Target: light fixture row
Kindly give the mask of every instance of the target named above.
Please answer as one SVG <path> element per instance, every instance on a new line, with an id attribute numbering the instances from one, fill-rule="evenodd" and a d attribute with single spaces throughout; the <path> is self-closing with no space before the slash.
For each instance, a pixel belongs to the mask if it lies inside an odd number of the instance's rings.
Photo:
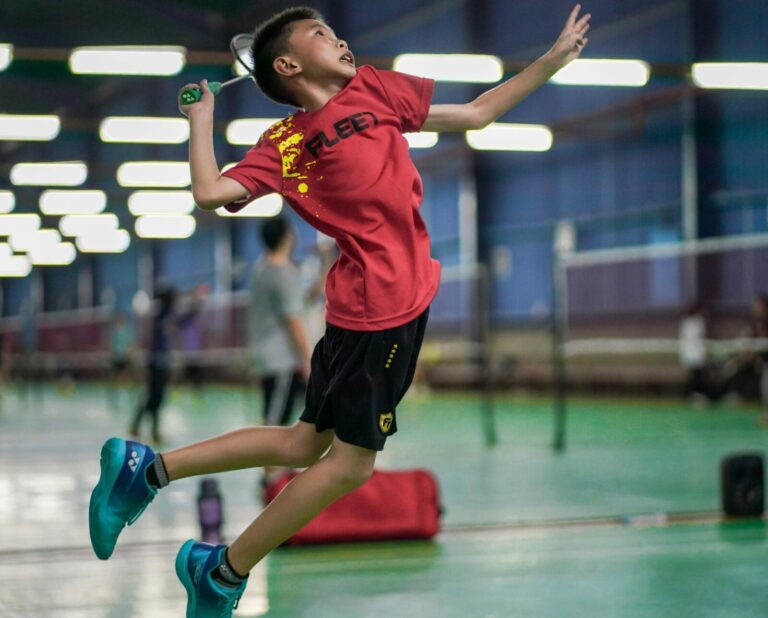
<path id="1" fill-rule="evenodd" d="M 179 46 L 94 46 L 78 47 L 72 50 L 69 57 L 69 67 L 73 74 L 136 75 L 170 76 L 179 74 L 186 65 L 186 48 Z M 504 72 L 503 62 L 498 56 L 478 54 L 419 54 L 409 53 L 396 56 L 393 62 L 393 70 L 447 82 L 482 83 L 495 83 L 502 79 Z M 638 87 L 645 86 L 650 76 L 650 67 L 647 62 L 637 59 L 577 59 L 553 77 L 552 81 L 557 84 Z M 694 83 L 703 88 L 768 89 L 768 63 L 751 62 L 694 63 L 690 69 Z M 0 71 L 4 70 L 12 63 L 14 45 L 0 42 Z M 233 71 L 239 75 L 244 74 L 244 68 L 235 62 Z"/>
<path id="2" fill-rule="evenodd" d="M 62 236 L 95 240 L 101 238 L 112 238 L 116 233 L 122 237 L 126 231 L 119 229 L 119 218 L 113 213 L 106 213 L 86 215 L 76 214 L 68 214 L 61 217 L 58 229 L 41 229 L 42 218 L 36 213 L 5 214 L 0 219 L 0 237 L 6 236 L 12 239 L 11 244 L 16 251 L 28 251 L 32 246 L 54 244 L 60 242 Z M 149 214 L 137 216 L 134 223 L 135 234 L 141 238 L 187 238 L 193 234 L 196 228 L 196 221 L 192 214 L 171 213 L 161 214 Z M 271 194 L 253 202 L 237 213 L 229 213 L 221 209 L 216 213 L 224 217 L 271 216 L 279 213 L 282 208 L 282 198 L 276 194 Z M 127 244 L 117 252 L 125 251 Z"/>
<path id="3" fill-rule="evenodd" d="M 119 228 L 119 218 L 113 213 L 105 213 L 93 215 L 64 215 L 60 220 L 58 229 L 41 229 L 42 220 L 37 213 L 7 214 L 0 218 L 0 237 L 5 236 L 9 237 L 11 245 L 15 251 L 26 251 L 36 245 L 48 245 L 60 242 L 62 236 L 93 239 L 100 237 L 113 237 L 117 234 L 122 237 L 126 231 Z M 194 215 L 143 215 L 136 218 L 134 225 L 137 236 L 141 238 L 187 238 L 195 231 L 196 225 Z M 127 243 L 121 251 L 128 247 Z"/>
<path id="4" fill-rule="evenodd" d="M 182 188 L 189 186 L 191 182 L 189 165 L 187 161 L 135 161 L 122 163 L 117 170 L 117 182 L 124 187 L 159 187 Z M 11 169 L 10 178 L 12 184 L 20 186 L 78 187 L 86 182 L 88 174 L 87 164 L 81 161 L 69 161 L 65 162 L 24 162 L 15 164 Z M 548 150 L 552 143 L 551 132 L 545 125 L 535 125 L 495 123 L 480 131 L 471 131 L 466 134 L 467 141 L 472 148 L 520 151 L 541 150 L 538 142 L 532 145 L 528 138 L 530 127 L 538 127 L 540 131 L 546 131 L 549 135 L 549 146 L 542 150 Z M 432 131 L 407 135 L 411 147 L 426 148 L 435 146 L 440 136 Z M 484 136 L 494 136 L 492 140 L 494 147 L 478 147 L 475 137 L 478 133 Z M 242 130 L 246 133 L 254 129 L 247 126 Z M 241 139 L 246 140 L 248 135 L 243 135 Z"/>
<path id="5" fill-rule="evenodd" d="M 89 215 L 94 222 L 101 216 L 105 220 L 115 216 L 115 229 L 117 225 L 116 214 L 100 214 L 106 209 L 107 199 L 106 193 L 100 190 L 46 190 L 40 196 L 39 201 L 40 213 L 50 216 L 74 216 L 85 222 Z M 128 211 L 135 216 L 176 216 L 192 214 L 196 207 L 192 192 L 187 190 L 136 190 L 128 196 Z M 236 213 L 230 213 L 223 208 L 214 211 L 221 216 L 233 216 L 268 217 L 278 214 L 282 208 L 282 198 L 277 194 L 269 194 L 251 202 L 248 207 Z M 0 214 L 7 214 L 12 212 L 15 206 L 15 197 L 12 191 L 0 191 Z M 3 217 L 4 222 L 14 218 Z M 0 224 L 0 236 L 4 227 Z M 28 215 L 22 215 L 22 221 Z"/>
<path id="6" fill-rule="evenodd" d="M 0 215 L 0 237 L 7 237 L 7 242 L 0 242 L 0 277 L 26 277 L 34 266 L 59 266 L 71 264 L 75 260 L 77 253 L 122 253 L 130 247 L 131 237 L 129 231 L 119 228 L 119 218 L 113 213 L 83 214 L 66 214 L 61 217 L 58 229 L 43 229 L 40 215 L 33 213 L 13 213 Z M 137 237 L 151 239 L 188 239 L 196 230 L 196 221 L 193 215 L 184 212 L 195 206 L 190 192 L 139 191 L 134 193 L 131 210 L 137 217 L 134 223 L 134 229 Z M 223 209 L 215 211 L 221 216 L 269 216 L 279 213 L 282 208 L 282 198 L 276 194 L 270 194 L 253 202 L 236 214 L 228 213 Z M 170 211 L 157 208 L 157 200 L 172 204 Z M 66 240 L 61 237 L 71 237 L 72 241 Z M 73 193 L 93 193 L 89 192 L 68 192 Z M 51 201 L 50 194 L 46 201 Z"/>
<path id="7" fill-rule="evenodd" d="M 41 229 L 39 215 L 6 215 L 0 218 L 0 236 L 7 236 L 7 242 L 0 243 L 0 272 L 4 271 L 3 263 L 11 261 L 14 271 L 20 264 L 16 254 L 24 253 L 32 265 L 67 265 L 73 262 L 78 252 L 87 253 L 123 253 L 130 245 L 130 233 L 126 230 L 120 229 L 117 217 L 113 214 L 91 215 L 67 215 L 61 218 L 59 229 Z M 135 233 L 142 238 L 171 239 L 187 238 L 194 233 L 196 226 L 195 217 L 188 215 L 173 216 L 141 216 L 135 220 Z M 61 236 L 74 237 L 72 242 L 63 240 Z M 23 272 L 16 276 L 26 276 Z"/>
<path id="8" fill-rule="evenodd" d="M 101 121 L 99 129 L 100 139 L 106 143 L 181 144 L 189 140 L 189 123 L 183 118 L 160 117 L 123 116 L 121 117 L 108 117 Z M 59 135 L 61 124 L 59 116 L 45 115 L 22 115 L 0 114 L 0 140 L 17 141 L 51 141 Z M 226 138 L 232 145 L 254 145 L 264 131 L 281 119 L 275 118 L 233 120 L 226 128 Z M 434 146 L 438 139 L 438 133 L 425 132 L 404 134 L 411 148 L 426 148 Z"/>

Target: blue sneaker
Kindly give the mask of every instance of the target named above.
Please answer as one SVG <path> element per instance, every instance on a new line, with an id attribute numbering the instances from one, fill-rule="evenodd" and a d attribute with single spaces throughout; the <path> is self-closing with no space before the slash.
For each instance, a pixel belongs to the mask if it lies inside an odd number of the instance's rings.
<path id="1" fill-rule="evenodd" d="M 101 473 L 99 481 L 91 495 L 89 511 L 89 527 L 91 544 L 98 558 L 105 560 L 111 556 L 120 533 L 126 524 L 131 525 L 142 513 L 157 493 L 157 489 L 149 485 L 146 479 L 146 471 L 155 459 L 155 454 L 150 447 L 142 443 L 115 438 L 110 438 L 103 446 L 101 452 Z"/>
<path id="2" fill-rule="evenodd" d="M 219 564 L 226 549 L 225 545 L 215 545 L 189 540 L 179 550 L 176 560 L 176 573 L 187 592 L 188 600 L 186 618 L 230 618 L 244 591 L 247 582 L 243 582 L 235 588 L 227 588 L 220 585 L 212 579 L 211 573 Z"/>

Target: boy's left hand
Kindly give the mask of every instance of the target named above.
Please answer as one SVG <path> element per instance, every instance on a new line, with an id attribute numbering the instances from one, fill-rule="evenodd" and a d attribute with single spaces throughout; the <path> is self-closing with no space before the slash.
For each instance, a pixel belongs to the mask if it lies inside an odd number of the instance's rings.
<path id="1" fill-rule="evenodd" d="M 586 13 L 579 19 L 579 13 L 581 9 L 581 5 L 577 4 L 572 11 L 566 23 L 564 28 L 556 42 L 547 54 L 559 69 L 565 66 L 578 57 L 588 42 L 588 38 L 585 36 L 590 26 L 589 22 L 592 14 Z"/>

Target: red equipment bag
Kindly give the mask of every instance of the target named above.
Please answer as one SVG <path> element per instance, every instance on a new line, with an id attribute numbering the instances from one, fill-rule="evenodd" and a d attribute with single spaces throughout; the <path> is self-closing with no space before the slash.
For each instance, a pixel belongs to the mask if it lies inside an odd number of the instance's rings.
<path id="1" fill-rule="evenodd" d="M 434 476 L 426 470 L 415 469 L 402 471 L 374 471 L 372 476 L 364 485 L 330 505 L 284 544 L 292 545 L 414 539 L 429 539 L 436 535 L 439 529 L 439 520 L 442 510 L 439 500 L 438 484 Z M 270 503 L 298 473 L 293 471 L 282 476 L 273 483 L 268 483 L 265 490 L 265 502 Z"/>

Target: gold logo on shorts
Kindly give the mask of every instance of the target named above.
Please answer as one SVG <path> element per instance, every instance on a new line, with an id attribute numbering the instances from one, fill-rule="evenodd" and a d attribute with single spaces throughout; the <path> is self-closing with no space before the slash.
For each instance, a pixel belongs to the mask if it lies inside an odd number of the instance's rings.
<path id="1" fill-rule="evenodd" d="M 391 428 L 392 423 L 394 416 L 393 412 L 388 412 L 386 413 L 381 413 L 379 419 L 379 425 L 380 429 L 383 434 L 388 434 Z"/>

